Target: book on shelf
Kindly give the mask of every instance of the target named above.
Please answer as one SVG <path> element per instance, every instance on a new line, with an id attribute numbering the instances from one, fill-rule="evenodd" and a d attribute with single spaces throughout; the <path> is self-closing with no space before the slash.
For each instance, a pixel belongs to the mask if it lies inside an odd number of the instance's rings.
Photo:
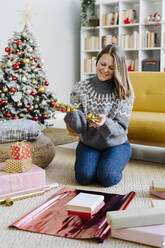
<path id="1" fill-rule="evenodd" d="M 106 13 L 101 15 L 101 22 L 102 26 L 115 25 L 119 24 L 118 23 L 118 12 L 113 12 L 111 13 Z"/>
<path id="2" fill-rule="evenodd" d="M 165 199 L 165 192 L 161 191 L 155 191 L 151 185 L 149 189 L 150 194 L 158 197 L 162 199 Z"/>
<path id="3" fill-rule="evenodd" d="M 76 214 L 83 217 L 90 217 L 99 211 L 104 205 L 104 197 L 103 195 L 95 194 L 83 193 L 79 193 L 79 194 L 66 204 L 66 209 L 68 213 L 68 214 L 72 214 L 74 215 Z"/>
<path id="4" fill-rule="evenodd" d="M 153 180 L 152 181 L 152 187 L 154 191 L 165 192 L 165 183 L 163 182 L 157 182 Z"/>
<path id="5" fill-rule="evenodd" d="M 99 37 L 97 36 L 90 36 L 92 37 L 88 37 L 84 38 L 84 50 L 98 50 L 99 48 Z"/>
<path id="6" fill-rule="evenodd" d="M 111 232 L 111 237 L 125 240 L 143 244 L 149 245 L 153 247 L 158 247 L 165 248 L 165 224 L 161 224 L 163 225 L 156 225 L 144 226 L 128 228 L 116 229 L 112 229 Z"/>

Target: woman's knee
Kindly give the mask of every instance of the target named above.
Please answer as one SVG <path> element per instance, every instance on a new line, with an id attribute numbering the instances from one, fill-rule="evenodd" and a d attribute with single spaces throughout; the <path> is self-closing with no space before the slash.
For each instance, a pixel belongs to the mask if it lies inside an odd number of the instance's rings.
<path id="1" fill-rule="evenodd" d="M 80 185 L 88 185 L 93 183 L 94 179 L 94 175 L 90 175 L 87 171 L 85 172 L 81 172 L 77 170 L 75 170 L 75 177 L 77 181 Z"/>
<path id="2" fill-rule="evenodd" d="M 104 174 L 103 170 L 101 174 L 100 172 L 97 177 L 99 182 L 100 182 L 101 185 L 105 187 L 109 187 L 114 185 L 120 182 L 122 178 L 122 173 L 118 173 L 115 171 L 110 171 L 107 173 L 106 171 Z"/>

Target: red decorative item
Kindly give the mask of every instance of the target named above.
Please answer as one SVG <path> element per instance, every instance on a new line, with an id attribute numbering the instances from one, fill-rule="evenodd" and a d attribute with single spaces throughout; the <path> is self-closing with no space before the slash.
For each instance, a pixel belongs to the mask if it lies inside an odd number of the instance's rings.
<path id="1" fill-rule="evenodd" d="M 130 65 L 128 68 L 128 71 L 134 71 L 131 67 Z"/>
<path id="2" fill-rule="evenodd" d="M 47 120 L 48 116 L 47 114 L 43 114 L 42 116 L 45 120 L 46 118 Z"/>
<path id="3" fill-rule="evenodd" d="M 6 47 L 5 50 L 5 52 L 10 52 L 10 48 L 8 47 Z"/>
<path id="4" fill-rule="evenodd" d="M 34 109 L 31 107 L 29 107 L 27 108 L 28 112 L 30 112 Z"/>
<path id="5" fill-rule="evenodd" d="M 130 22 L 129 18 L 127 18 L 124 20 L 124 24 L 130 24 Z"/>
<path id="6" fill-rule="evenodd" d="M 38 116 L 34 116 L 33 119 L 34 121 L 38 121 L 39 117 L 38 119 Z"/>
<path id="7" fill-rule="evenodd" d="M 17 70 L 21 67 L 19 65 L 14 65 L 14 70 Z"/>
<path id="8" fill-rule="evenodd" d="M 44 86 L 48 86 L 49 84 L 49 82 L 45 80 L 44 84 L 46 85 Z"/>
<path id="9" fill-rule="evenodd" d="M 55 101 L 51 101 L 51 103 L 50 103 L 53 108 L 55 105 Z"/>
<path id="10" fill-rule="evenodd" d="M 18 61 L 17 60 L 16 65 L 19 65 L 19 67 L 21 63 L 22 62 Z"/>
<path id="11" fill-rule="evenodd" d="M 19 117 L 20 116 L 16 115 L 12 118 L 15 119 L 19 119 Z"/>
<path id="12" fill-rule="evenodd" d="M 11 112 L 6 112 L 6 114 L 5 114 L 7 118 L 11 118 Z"/>
<path id="13" fill-rule="evenodd" d="M 10 92 L 16 92 L 16 89 L 13 87 L 11 87 L 10 90 Z"/>
<path id="14" fill-rule="evenodd" d="M 36 94 L 36 93 L 32 91 L 31 94 L 33 96 L 37 95 Z"/>
<path id="15" fill-rule="evenodd" d="M 22 44 L 22 42 L 21 41 L 17 41 L 16 44 L 18 46 Z"/>
<path id="16" fill-rule="evenodd" d="M 9 57 L 12 53 L 10 52 L 8 53 Z"/>
<path id="17" fill-rule="evenodd" d="M 34 62 L 37 62 L 37 58 L 33 58 Z"/>
<path id="18" fill-rule="evenodd" d="M 41 64 L 38 64 L 38 67 L 41 68 L 42 67 Z"/>
<path id="19" fill-rule="evenodd" d="M 17 79 L 16 76 L 12 76 L 12 80 L 16 80 Z"/>
<path id="20" fill-rule="evenodd" d="M 11 154 L 11 158 L 14 159 L 18 160 L 27 159 L 31 158 L 30 144 L 18 142 L 19 143 L 16 143 L 10 146 Z"/>
<path id="21" fill-rule="evenodd" d="M 7 104 L 7 100 L 3 99 L 0 101 L 0 105 L 4 105 Z"/>

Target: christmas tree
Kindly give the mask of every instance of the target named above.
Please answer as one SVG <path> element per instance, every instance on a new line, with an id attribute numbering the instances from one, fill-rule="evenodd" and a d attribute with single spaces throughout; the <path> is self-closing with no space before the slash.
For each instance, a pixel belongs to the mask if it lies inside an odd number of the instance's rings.
<path id="1" fill-rule="evenodd" d="M 22 32 L 15 32 L 13 38 L 9 39 L 7 47 L 5 47 L 5 53 L 2 57 L 0 64 L 0 119 L 17 119 L 21 118 L 30 119 L 37 121 L 42 124 L 44 124 L 46 119 L 53 118 L 55 117 L 55 104 L 56 100 L 50 92 L 49 93 L 48 87 L 49 83 L 46 78 L 46 75 L 42 60 L 39 53 L 37 43 L 32 34 L 29 30 L 26 23 Z"/>

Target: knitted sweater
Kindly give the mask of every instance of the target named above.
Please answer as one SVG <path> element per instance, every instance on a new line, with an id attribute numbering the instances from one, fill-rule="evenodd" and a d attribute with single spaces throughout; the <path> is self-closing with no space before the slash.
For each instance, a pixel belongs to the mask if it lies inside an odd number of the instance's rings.
<path id="1" fill-rule="evenodd" d="M 117 96 L 115 92 L 115 83 L 113 78 L 107 81 L 100 81 L 97 76 L 79 82 L 74 85 L 73 90 L 71 94 L 71 104 L 80 106 L 78 112 L 68 112 L 64 119 L 67 125 L 75 132 L 80 134 L 80 140 L 85 144 L 96 149 L 105 149 L 109 147 L 118 145 L 124 143 L 127 139 L 127 135 L 129 120 L 133 105 L 133 96 L 125 100 L 120 100 Z M 100 114 L 105 114 L 107 118 L 104 124 L 100 127 L 95 128 L 89 125 L 86 119 L 86 115 L 91 113 L 95 115 Z"/>

